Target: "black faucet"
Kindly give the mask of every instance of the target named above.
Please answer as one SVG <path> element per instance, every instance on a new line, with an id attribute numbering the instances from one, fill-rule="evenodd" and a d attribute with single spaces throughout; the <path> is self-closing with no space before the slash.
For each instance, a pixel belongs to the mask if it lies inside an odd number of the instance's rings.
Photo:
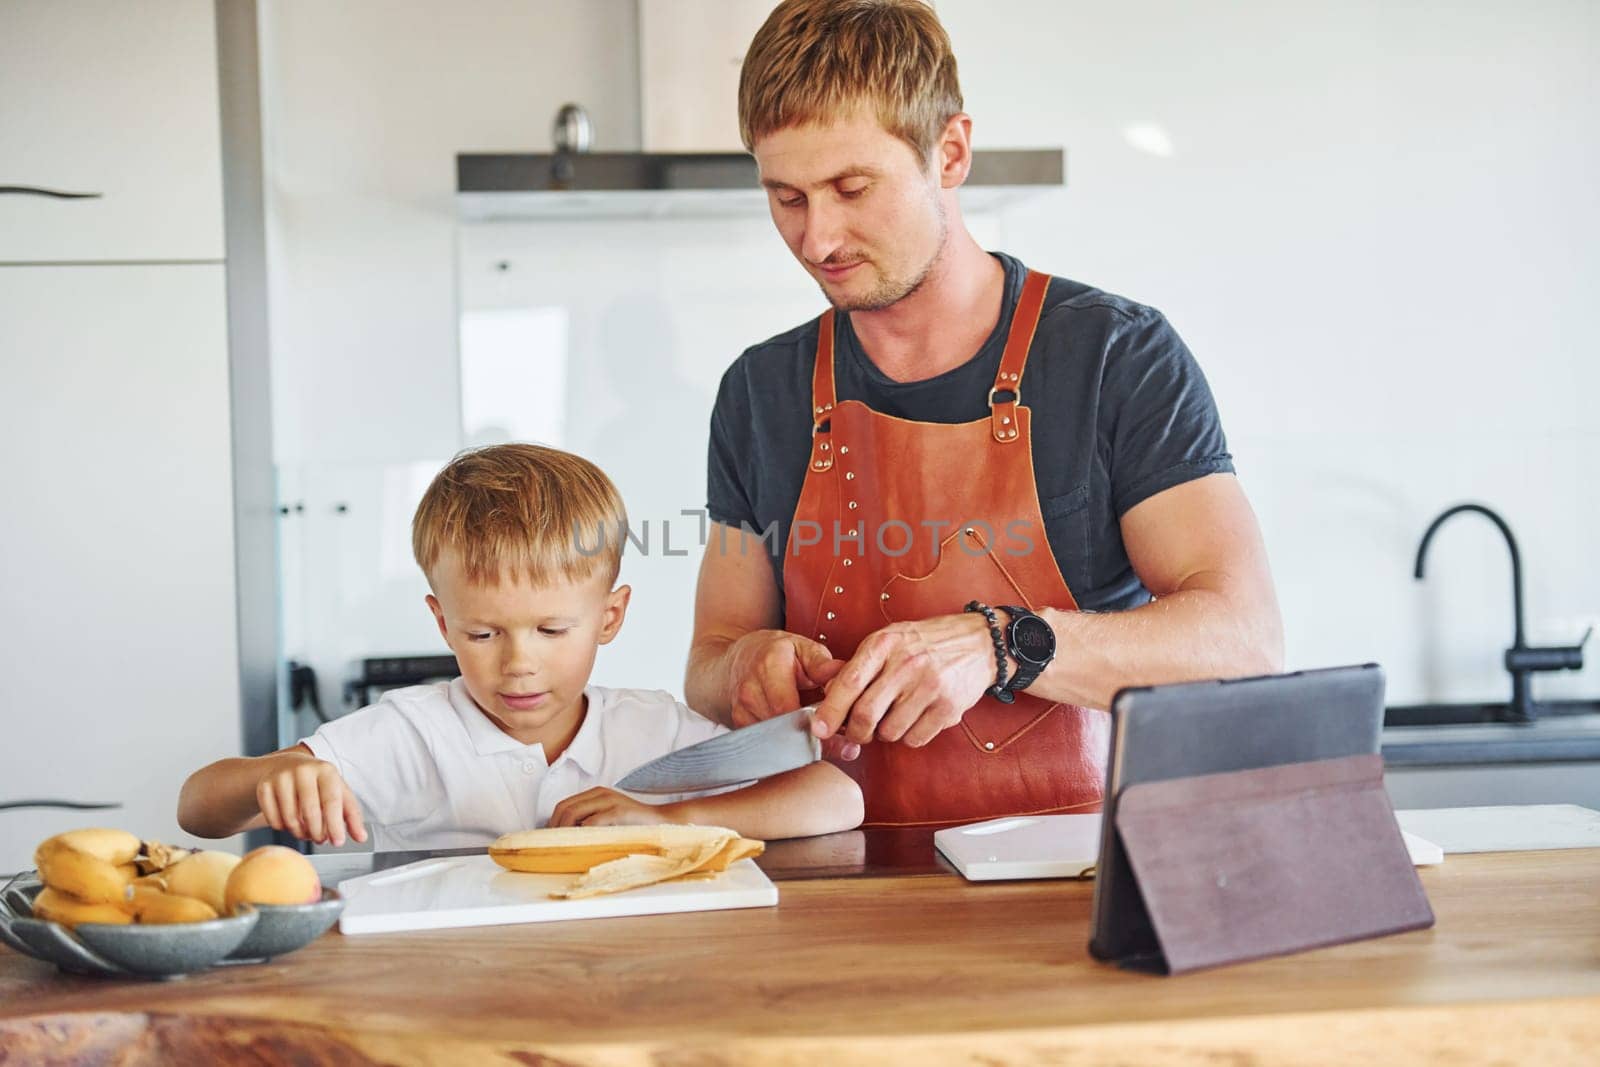
<path id="1" fill-rule="evenodd" d="M 1414 577 L 1420 581 L 1424 576 L 1424 561 L 1431 540 L 1438 529 L 1453 516 L 1466 511 L 1478 512 L 1491 520 L 1504 536 L 1510 552 L 1513 589 L 1514 635 L 1513 645 L 1504 652 L 1504 664 L 1512 678 L 1512 693 L 1505 718 L 1507 722 L 1530 723 L 1536 718 L 1537 710 L 1531 692 L 1529 676 L 1534 671 L 1579 670 L 1583 668 L 1583 647 L 1592 632 L 1592 626 L 1575 646 L 1528 647 L 1525 640 L 1521 562 L 1518 545 L 1510 528 L 1501 516 L 1486 506 L 1474 503 L 1465 503 L 1450 507 L 1433 520 L 1422 537 L 1416 556 Z"/>

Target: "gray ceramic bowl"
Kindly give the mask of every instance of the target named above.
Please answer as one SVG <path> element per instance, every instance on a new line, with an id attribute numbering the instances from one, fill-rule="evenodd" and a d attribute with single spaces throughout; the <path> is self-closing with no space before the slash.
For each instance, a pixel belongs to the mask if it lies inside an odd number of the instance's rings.
<path id="1" fill-rule="evenodd" d="M 228 956 L 227 962 L 252 962 L 282 955 L 302 947 L 318 937 L 333 925 L 343 910 L 344 901 L 334 889 L 324 889 L 322 899 L 315 903 L 300 905 L 255 905 L 260 919 L 241 945 Z"/>
<path id="2" fill-rule="evenodd" d="M 80 924 L 75 931 L 31 916 L 32 902 L 42 887 L 31 872 L 13 879 L 0 890 L 0 940 L 12 948 L 73 973 L 156 978 L 171 978 L 205 969 L 237 950 L 258 924 L 261 915 L 252 907 L 237 915 L 207 922 L 163 925 Z"/>
<path id="3" fill-rule="evenodd" d="M 83 923 L 74 928 L 75 937 L 94 953 L 127 973 L 147 977 L 170 977 L 202 970 L 216 963 L 238 948 L 258 922 L 258 913 L 245 905 L 238 914 L 204 922 L 157 925 L 114 925 Z"/>

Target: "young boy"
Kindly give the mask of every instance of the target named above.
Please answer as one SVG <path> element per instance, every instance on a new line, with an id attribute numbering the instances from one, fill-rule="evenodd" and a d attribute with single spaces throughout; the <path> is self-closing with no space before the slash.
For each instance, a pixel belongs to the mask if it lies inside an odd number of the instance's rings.
<path id="1" fill-rule="evenodd" d="M 603 472 L 578 456 L 536 445 L 512 444 L 464 452 L 440 471 L 423 497 L 413 521 L 413 550 L 433 592 L 425 599 L 462 673 L 452 682 L 390 691 L 378 703 L 324 725 L 296 746 L 260 757 L 223 759 L 192 774 L 180 792 L 178 822 L 188 833 L 216 838 L 267 825 L 319 843 L 372 840 L 379 851 L 482 845 L 507 832 L 542 826 L 695 823 L 725 826 L 749 837 L 774 838 L 820 834 L 853 828 L 862 818 L 862 796 L 851 778 L 824 761 L 729 792 L 649 804 L 606 787 L 644 762 L 726 731 L 663 692 L 588 686 L 598 646 L 611 642 L 622 625 L 631 590 L 617 585 L 626 516 L 618 491 Z"/>

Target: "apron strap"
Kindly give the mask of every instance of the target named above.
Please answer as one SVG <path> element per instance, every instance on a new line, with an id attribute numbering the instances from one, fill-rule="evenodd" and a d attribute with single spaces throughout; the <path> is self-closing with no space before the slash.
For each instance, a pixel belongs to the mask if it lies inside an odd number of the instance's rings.
<path id="1" fill-rule="evenodd" d="M 813 444 L 810 469 L 817 471 L 830 470 L 833 464 L 833 453 L 831 447 L 831 414 L 836 402 L 834 371 L 834 338 L 835 310 L 830 308 L 821 316 L 813 379 L 812 411 L 813 423 Z"/>
<path id="2" fill-rule="evenodd" d="M 1010 443 L 1018 440 L 1017 408 L 1020 403 L 1020 382 L 1042 309 L 1051 276 L 1035 271 L 1028 271 L 1014 315 L 998 371 L 988 397 L 991 412 L 992 434 L 997 443 Z"/>

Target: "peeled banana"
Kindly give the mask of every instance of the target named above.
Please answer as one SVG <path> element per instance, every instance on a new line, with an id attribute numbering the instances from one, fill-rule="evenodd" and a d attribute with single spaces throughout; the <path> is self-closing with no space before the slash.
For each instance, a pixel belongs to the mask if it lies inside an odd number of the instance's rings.
<path id="1" fill-rule="evenodd" d="M 734 831 L 722 828 L 669 824 L 643 827 L 573 827 L 536 829 L 503 835 L 489 846 L 488 853 L 500 865 L 510 870 L 532 873 L 583 873 L 600 864 L 632 855 L 664 855 L 672 851 L 695 847 L 712 840 L 716 841 L 720 850 L 741 839 Z"/>
<path id="2" fill-rule="evenodd" d="M 735 831 L 718 827 L 660 825 L 647 827 L 590 827 L 546 828 L 503 835 L 490 846 L 488 852 L 498 865 L 514 871 L 545 874 L 574 873 L 586 875 L 555 897 L 576 898 L 612 893 L 669 880 L 713 877 L 741 859 L 761 854 L 765 843 L 740 837 Z"/>

